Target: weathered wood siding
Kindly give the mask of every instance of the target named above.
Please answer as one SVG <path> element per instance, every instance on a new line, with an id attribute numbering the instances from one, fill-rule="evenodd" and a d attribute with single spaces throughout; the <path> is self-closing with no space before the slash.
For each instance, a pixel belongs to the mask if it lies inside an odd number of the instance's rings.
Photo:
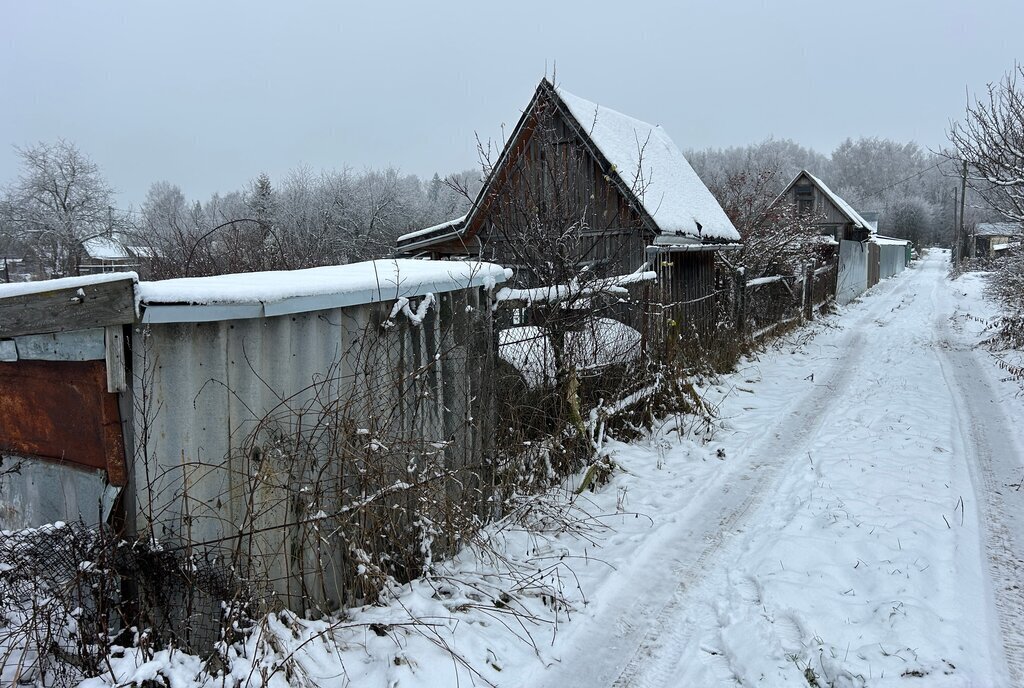
<path id="1" fill-rule="evenodd" d="M 518 286 L 539 286 L 543 277 L 529 273 L 528 266 L 546 261 L 544 239 L 565 233 L 574 244 L 557 247 L 576 265 L 587 265 L 597 275 L 625 274 L 635 270 L 644 262 L 644 249 L 654 235 L 612 182 L 602 163 L 585 146 L 564 116 L 550 105 L 540 105 L 535 110 L 536 115 L 524 129 L 520 140 L 513 145 L 496 176 L 486 210 L 480 217 L 478 231 L 486 259 L 522 270 L 517 276 Z"/>

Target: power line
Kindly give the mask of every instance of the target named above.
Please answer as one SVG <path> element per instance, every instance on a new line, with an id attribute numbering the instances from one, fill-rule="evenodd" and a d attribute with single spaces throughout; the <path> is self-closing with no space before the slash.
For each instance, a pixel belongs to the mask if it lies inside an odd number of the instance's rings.
<path id="1" fill-rule="evenodd" d="M 908 181 L 910 181 L 948 162 L 947 160 L 940 160 L 932 165 L 921 170 L 905 178 L 886 186 L 866 194 L 864 198 L 871 198 Z"/>

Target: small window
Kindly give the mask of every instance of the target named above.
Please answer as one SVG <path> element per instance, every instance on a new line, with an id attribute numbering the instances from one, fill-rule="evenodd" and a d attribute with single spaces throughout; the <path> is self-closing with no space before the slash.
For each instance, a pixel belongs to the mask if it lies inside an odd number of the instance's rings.
<path id="1" fill-rule="evenodd" d="M 795 187 L 795 199 L 800 213 L 811 213 L 814 209 L 814 190 L 812 185 L 808 184 L 802 184 Z"/>

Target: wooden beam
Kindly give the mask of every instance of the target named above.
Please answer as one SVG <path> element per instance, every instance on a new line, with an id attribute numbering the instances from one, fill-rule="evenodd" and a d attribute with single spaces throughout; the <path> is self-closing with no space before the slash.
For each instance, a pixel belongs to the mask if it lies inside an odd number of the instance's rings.
<path id="1" fill-rule="evenodd" d="M 127 324 L 135 321 L 135 311 L 134 276 L 120 280 L 103 282 L 9 297 L 0 299 L 0 338 L 8 338 L 21 335 L 50 333 Z"/>

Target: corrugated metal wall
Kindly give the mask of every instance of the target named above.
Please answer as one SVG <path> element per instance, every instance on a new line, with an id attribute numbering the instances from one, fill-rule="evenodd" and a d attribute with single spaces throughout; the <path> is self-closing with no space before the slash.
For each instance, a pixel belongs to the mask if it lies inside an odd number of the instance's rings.
<path id="1" fill-rule="evenodd" d="M 868 258 L 867 243 L 843 240 L 840 242 L 839 259 L 839 268 L 837 281 L 836 296 L 837 302 L 841 304 L 849 303 L 867 290 L 868 286 Z"/>
<path id="2" fill-rule="evenodd" d="M 886 244 L 879 247 L 880 251 L 880 276 L 882 279 L 894 276 L 902 271 L 905 266 L 906 249 L 905 245 L 890 245 Z"/>
<path id="3" fill-rule="evenodd" d="M 152 531 L 156 537 L 237 548 L 285 595 L 302 595 L 338 603 L 345 585 L 339 564 L 349 554 L 341 537 L 324 537 L 337 526 L 335 518 L 304 524 L 320 512 L 330 515 L 368 496 L 367 492 L 415 477 L 408 446 L 435 448 L 452 468 L 476 468 L 462 476 L 466 490 L 481 490 L 479 470 L 490 433 L 488 397 L 483 387 L 490 364 L 490 310 L 481 289 L 442 294 L 419 326 L 401 313 L 386 327 L 392 304 L 373 304 L 275 317 L 204 323 L 150 324 L 134 345 L 136 525 L 140 532 Z"/>

